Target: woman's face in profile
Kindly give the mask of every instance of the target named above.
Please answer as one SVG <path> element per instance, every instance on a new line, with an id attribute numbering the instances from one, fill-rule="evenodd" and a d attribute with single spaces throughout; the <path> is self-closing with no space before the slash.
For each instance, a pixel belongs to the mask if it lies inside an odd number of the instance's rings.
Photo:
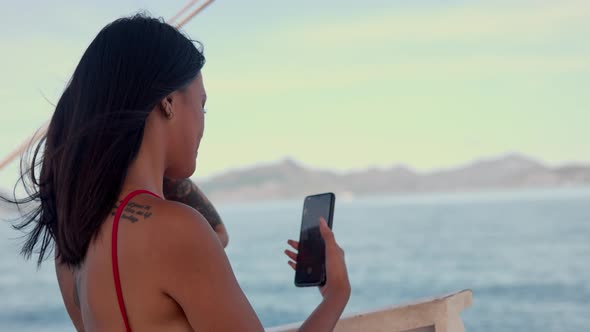
<path id="1" fill-rule="evenodd" d="M 170 174 L 177 178 L 186 178 L 193 174 L 196 167 L 196 160 L 200 144 L 204 131 L 204 108 L 206 101 L 206 94 L 203 83 L 203 78 L 201 73 L 196 77 L 186 89 L 174 92 L 172 107 L 174 113 L 173 122 L 170 134 L 172 138 L 170 147 L 174 172 L 179 174 Z"/>

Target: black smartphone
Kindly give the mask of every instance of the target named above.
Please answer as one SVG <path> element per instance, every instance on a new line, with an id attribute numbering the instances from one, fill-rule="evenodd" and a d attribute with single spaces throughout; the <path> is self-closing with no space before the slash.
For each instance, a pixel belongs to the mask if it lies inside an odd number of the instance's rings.
<path id="1" fill-rule="evenodd" d="M 324 193 L 320 194 L 307 196 L 304 201 L 296 268 L 295 277 L 295 284 L 297 287 L 318 286 L 323 286 L 326 282 L 325 259 L 325 245 L 319 229 L 319 220 L 322 216 L 327 222 L 329 227 L 332 228 L 335 197 L 334 193 Z"/>

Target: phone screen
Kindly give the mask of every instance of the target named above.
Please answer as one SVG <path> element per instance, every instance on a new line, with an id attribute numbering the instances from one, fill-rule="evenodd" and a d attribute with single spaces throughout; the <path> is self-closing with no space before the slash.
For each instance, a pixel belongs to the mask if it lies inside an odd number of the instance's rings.
<path id="1" fill-rule="evenodd" d="M 295 286 L 312 286 L 323 285 L 325 282 L 325 255 L 324 242 L 319 229 L 319 218 L 324 217 L 331 229 L 332 225 L 333 210 L 335 198 L 334 193 L 327 193 L 305 197 L 303 211 L 296 271 L 295 276 Z"/>

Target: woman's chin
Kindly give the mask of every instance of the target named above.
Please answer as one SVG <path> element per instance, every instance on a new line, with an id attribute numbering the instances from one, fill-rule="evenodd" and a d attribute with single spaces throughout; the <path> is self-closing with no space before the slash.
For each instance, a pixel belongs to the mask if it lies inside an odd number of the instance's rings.
<path id="1" fill-rule="evenodd" d="M 196 159 L 195 159 L 192 164 L 192 166 L 187 170 L 188 172 L 186 173 L 191 173 L 186 176 L 187 178 L 191 176 L 195 173 L 196 167 Z"/>
<path id="2" fill-rule="evenodd" d="M 177 165 L 181 167 L 173 167 L 167 170 L 167 174 L 164 176 L 177 179 L 184 179 L 188 178 L 193 175 L 196 169 L 196 158 L 189 161 L 182 165 Z"/>

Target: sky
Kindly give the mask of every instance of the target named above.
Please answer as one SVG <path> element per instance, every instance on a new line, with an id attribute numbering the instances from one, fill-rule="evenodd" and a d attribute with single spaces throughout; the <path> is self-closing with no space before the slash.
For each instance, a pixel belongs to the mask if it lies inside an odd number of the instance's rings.
<path id="1" fill-rule="evenodd" d="M 227 170 L 291 157 L 311 167 L 342 171 L 404 164 L 422 171 L 451 167 L 475 159 L 519 152 L 553 165 L 590 161 L 588 152 L 590 112 L 590 1 L 379 1 L 375 0 L 271 1 L 217 0 L 182 29 L 186 34 L 204 44 L 207 62 L 202 72 L 208 96 L 205 133 L 201 146 L 194 178 L 205 178 Z M 102 1 L 1 2 L 3 18 L 0 22 L 0 159 L 9 153 L 52 115 L 53 107 L 86 47 L 102 27 L 117 18 L 145 9 L 155 16 L 172 17 L 187 0 L 155 1 L 106 0 Z M 0 171 L 0 186 L 14 184 L 18 162 Z"/>

